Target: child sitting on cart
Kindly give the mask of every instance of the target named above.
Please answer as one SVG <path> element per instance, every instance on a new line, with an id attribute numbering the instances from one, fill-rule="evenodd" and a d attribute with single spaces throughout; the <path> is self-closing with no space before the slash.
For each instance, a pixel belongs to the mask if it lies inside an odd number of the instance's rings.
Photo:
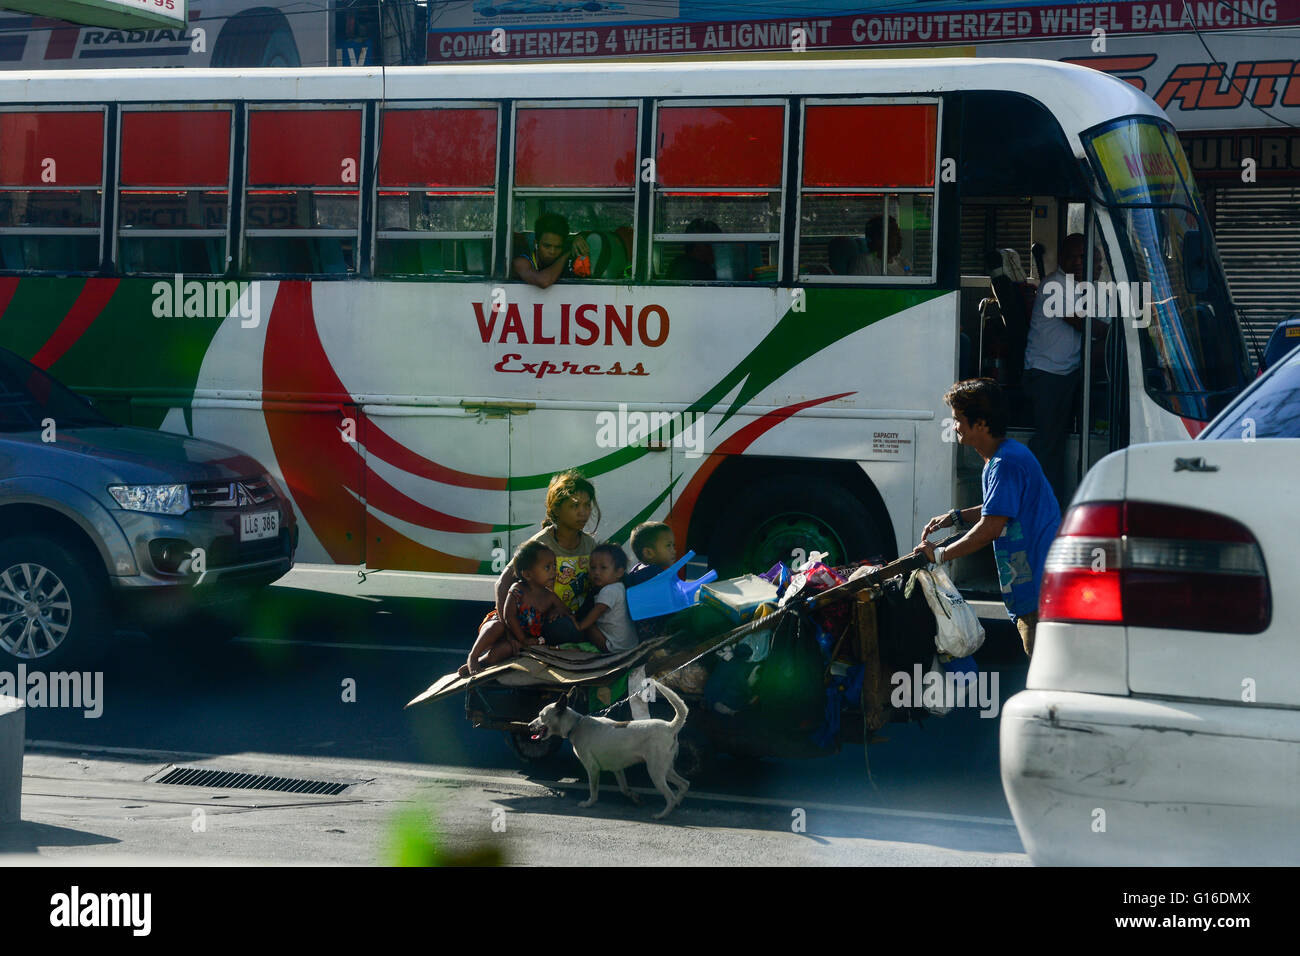
<path id="1" fill-rule="evenodd" d="M 677 552 L 674 533 L 665 522 L 646 522 L 637 526 L 631 534 L 629 545 L 638 564 L 626 575 L 625 586 L 633 587 L 653 578 L 676 562 Z"/>
<path id="2" fill-rule="evenodd" d="M 504 605 L 504 634 L 488 646 L 479 658 L 462 666 L 461 673 L 465 676 L 521 653 L 525 647 L 546 644 L 542 629 L 555 618 L 572 615 L 553 589 L 556 578 L 556 556 L 550 548 L 538 541 L 528 541 L 521 545 L 510 562 L 518 579 L 507 592 Z"/>
<path id="3" fill-rule="evenodd" d="M 594 603 L 591 609 L 577 624 L 578 628 L 591 643 L 606 653 L 618 653 L 634 649 L 640 643 L 628 611 L 624 578 L 627 566 L 626 554 L 621 546 L 610 541 L 596 546 L 592 551 L 589 568 L 589 579 L 595 591 Z"/>

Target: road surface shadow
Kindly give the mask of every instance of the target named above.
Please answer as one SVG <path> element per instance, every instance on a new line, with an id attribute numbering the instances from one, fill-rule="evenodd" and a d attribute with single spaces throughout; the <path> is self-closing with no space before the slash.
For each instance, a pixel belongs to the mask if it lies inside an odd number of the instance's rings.
<path id="1" fill-rule="evenodd" d="M 0 825 L 0 853 L 35 853 L 42 847 L 85 847 L 121 843 L 118 839 L 86 831 L 21 820 L 17 823 Z"/>
<path id="2" fill-rule="evenodd" d="M 1024 850 L 1015 827 L 911 817 L 882 816 L 812 809 L 737 804 L 696 793 L 694 786 L 669 816 L 657 821 L 652 816 L 664 808 L 664 799 L 657 793 L 639 793 L 640 806 L 621 794 L 611 780 L 608 790 L 602 783 L 601 796 L 594 806 L 583 809 L 577 805 L 588 797 L 587 786 L 565 788 L 560 796 L 512 797 L 494 801 L 514 812 L 608 821 L 651 823 L 678 828 L 745 830 L 793 834 L 824 845 L 832 839 L 867 840 L 978 853 L 1023 854 Z M 801 829 L 795 829 L 794 811 L 803 809 L 797 821 Z"/>

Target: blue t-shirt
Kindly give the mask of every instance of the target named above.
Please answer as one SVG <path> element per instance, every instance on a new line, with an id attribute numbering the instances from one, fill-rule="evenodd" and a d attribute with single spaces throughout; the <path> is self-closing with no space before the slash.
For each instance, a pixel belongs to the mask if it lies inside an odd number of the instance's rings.
<path id="1" fill-rule="evenodd" d="M 1012 439 L 1005 439 L 984 467 L 982 475 L 983 502 L 982 514 L 993 516 L 1004 516 L 1009 519 L 1002 533 L 993 543 L 1004 602 L 1012 618 L 1036 613 L 1045 560 L 1061 519 L 1059 505 L 1038 461 L 1026 446 Z"/>

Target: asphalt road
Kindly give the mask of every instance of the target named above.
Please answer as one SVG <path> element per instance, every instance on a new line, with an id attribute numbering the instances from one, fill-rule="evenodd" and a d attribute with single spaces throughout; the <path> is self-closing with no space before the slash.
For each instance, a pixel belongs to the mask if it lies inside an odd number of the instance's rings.
<path id="1" fill-rule="evenodd" d="M 923 724 L 890 724 L 884 741 L 818 759 L 743 761 L 724 757 L 692 781 L 692 793 L 670 819 L 708 830 L 710 852 L 701 856 L 684 835 L 672 836 L 648 817 L 663 804 L 656 794 L 633 808 L 607 779 L 597 810 L 585 813 L 575 806 L 585 776 L 571 756 L 544 771 L 523 771 L 502 734 L 470 728 L 459 697 L 404 711 L 403 705 L 437 677 L 459 665 L 485 605 L 462 603 L 349 597 L 272 587 L 231 647 L 197 661 L 139 635 L 125 635 L 103 664 L 103 713 L 92 719 L 75 710 L 28 708 L 27 739 L 55 745 L 92 755 L 114 747 L 140 754 L 196 753 L 215 766 L 229 765 L 238 754 L 272 755 L 282 774 L 319 764 L 379 769 L 380 784 L 442 776 L 443 831 L 455 842 L 481 832 L 486 798 L 534 825 L 515 829 L 519 841 L 510 859 L 526 862 L 593 862 L 583 851 L 607 826 L 590 827 L 591 820 L 615 821 L 620 840 L 651 862 L 1026 862 L 999 783 L 996 720 L 962 709 Z M 997 672 L 1002 701 L 1023 687 L 1026 665 L 1010 625 L 997 625 L 978 656 L 982 669 Z M 347 862 L 310 839 L 307 844 L 276 845 L 272 859 Z M 808 815 L 808 832 L 794 843 L 780 839 L 797 809 Z M 25 844 L 0 848 L 44 852 L 29 832 Z M 632 785 L 650 794 L 644 773 L 628 773 Z M 815 832 L 823 850 L 808 860 L 809 834 Z M 60 762 L 52 756 L 43 773 L 57 779 Z"/>

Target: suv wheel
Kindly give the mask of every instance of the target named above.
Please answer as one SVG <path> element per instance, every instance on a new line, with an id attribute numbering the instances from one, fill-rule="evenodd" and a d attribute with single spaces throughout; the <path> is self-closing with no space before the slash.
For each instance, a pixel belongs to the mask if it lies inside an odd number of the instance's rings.
<path id="1" fill-rule="evenodd" d="M 73 657 L 80 661 L 93 660 L 113 630 L 107 585 L 90 562 L 99 560 L 55 538 L 22 535 L 0 541 L 0 663 L 11 666 L 21 664 L 43 668 L 59 667 Z"/>

